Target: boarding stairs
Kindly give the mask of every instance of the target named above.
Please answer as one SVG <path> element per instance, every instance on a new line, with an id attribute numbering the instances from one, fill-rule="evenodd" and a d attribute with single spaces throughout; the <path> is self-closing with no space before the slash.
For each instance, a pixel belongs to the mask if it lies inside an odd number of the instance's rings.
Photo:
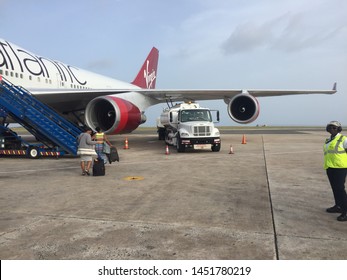
<path id="1" fill-rule="evenodd" d="M 49 147 L 55 147 L 73 155 L 77 155 L 77 137 L 81 132 L 80 128 L 67 120 L 51 108 L 41 102 L 28 91 L 26 89 L 14 85 L 5 79 L 0 77 L 0 112 L 2 116 L 8 114 L 14 121 L 18 123 L 35 136 L 37 140 Z"/>

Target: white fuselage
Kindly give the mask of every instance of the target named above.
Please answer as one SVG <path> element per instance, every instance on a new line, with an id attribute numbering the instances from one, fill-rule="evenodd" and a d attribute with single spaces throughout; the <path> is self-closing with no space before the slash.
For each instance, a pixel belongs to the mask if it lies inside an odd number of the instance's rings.
<path id="1" fill-rule="evenodd" d="M 135 90 L 137 86 L 111 78 L 80 69 L 76 67 L 65 64 L 58 61 L 38 56 L 15 45 L 0 39 L 0 74 L 9 79 L 13 84 L 17 84 L 30 89 L 100 89 L 127 88 L 131 87 Z"/>
<path id="2" fill-rule="evenodd" d="M 38 97 L 43 94 L 47 95 L 56 91 L 68 91 L 109 90 L 116 89 L 118 97 L 129 101 L 135 104 L 142 111 L 157 102 L 136 92 L 140 88 L 136 85 L 84 70 L 61 62 L 36 55 L 4 40 L 0 39 L 0 75 L 8 80 L 15 85 L 23 87 L 30 91 Z M 121 89 L 125 89 L 123 93 L 119 92 Z M 130 91 L 132 88 L 134 92 Z M 45 100 L 48 104 L 50 102 Z"/>

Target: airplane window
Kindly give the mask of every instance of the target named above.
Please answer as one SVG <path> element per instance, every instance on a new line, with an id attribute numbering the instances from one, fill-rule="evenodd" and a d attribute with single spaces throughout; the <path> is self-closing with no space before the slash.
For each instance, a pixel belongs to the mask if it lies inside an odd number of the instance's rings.
<path id="1" fill-rule="evenodd" d="M 0 69 L 0 75 L 4 74 L 3 73 L 3 70 Z"/>
<path id="2" fill-rule="evenodd" d="M 8 71 L 6 69 L 5 74 L 6 75 L 8 76 Z"/>
<path id="3" fill-rule="evenodd" d="M 15 77 L 18 78 L 18 73 L 15 73 Z"/>
<path id="4" fill-rule="evenodd" d="M 30 74 L 29 76 L 29 80 L 32 80 L 32 76 Z"/>
<path id="5" fill-rule="evenodd" d="M 23 74 L 20 74 L 20 78 L 23 79 Z"/>

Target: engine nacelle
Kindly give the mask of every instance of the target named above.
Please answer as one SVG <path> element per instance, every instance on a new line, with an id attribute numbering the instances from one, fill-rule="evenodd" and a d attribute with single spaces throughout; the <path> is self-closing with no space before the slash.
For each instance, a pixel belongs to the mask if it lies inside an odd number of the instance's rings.
<path id="1" fill-rule="evenodd" d="M 141 123 L 145 122 L 145 116 L 141 114 L 140 110 L 135 105 L 130 102 L 120 98 L 113 96 L 100 96 L 90 101 L 86 107 L 85 112 L 85 120 L 87 125 L 92 128 L 100 127 L 105 133 L 111 134 L 128 133 L 132 131 L 138 127 Z"/>
<path id="2" fill-rule="evenodd" d="M 239 94 L 233 97 L 229 102 L 227 106 L 228 106 L 228 113 L 231 119 L 236 122 L 238 123 L 245 124 L 255 121 L 259 114 L 259 104 L 256 98 L 249 94 L 242 93 L 244 94 Z"/>

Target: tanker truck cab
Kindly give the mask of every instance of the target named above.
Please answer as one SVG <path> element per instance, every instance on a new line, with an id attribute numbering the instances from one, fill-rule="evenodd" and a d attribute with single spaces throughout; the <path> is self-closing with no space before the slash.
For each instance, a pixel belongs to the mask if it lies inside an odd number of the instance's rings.
<path id="1" fill-rule="evenodd" d="M 211 111 L 210 109 L 201 107 L 196 103 L 181 103 L 183 104 L 178 104 L 170 108 L 164 110 L 160 117 L 160 127 L 158 124 L 158 131 L 159 139 L 164 138 L 159 135 L 165 135 L 165 142 L 169 145 L 177 146 L 177 152 L 184 152 L 187 148 L 202 149 L 210 148 L 213 151 L 217 152 L 220 151 L 221 143 L 219 130 L 215 127 Z M 219 122 L 219 112 L 215 110 L 212 110 L 216 112 L 217 122 Z"/>

